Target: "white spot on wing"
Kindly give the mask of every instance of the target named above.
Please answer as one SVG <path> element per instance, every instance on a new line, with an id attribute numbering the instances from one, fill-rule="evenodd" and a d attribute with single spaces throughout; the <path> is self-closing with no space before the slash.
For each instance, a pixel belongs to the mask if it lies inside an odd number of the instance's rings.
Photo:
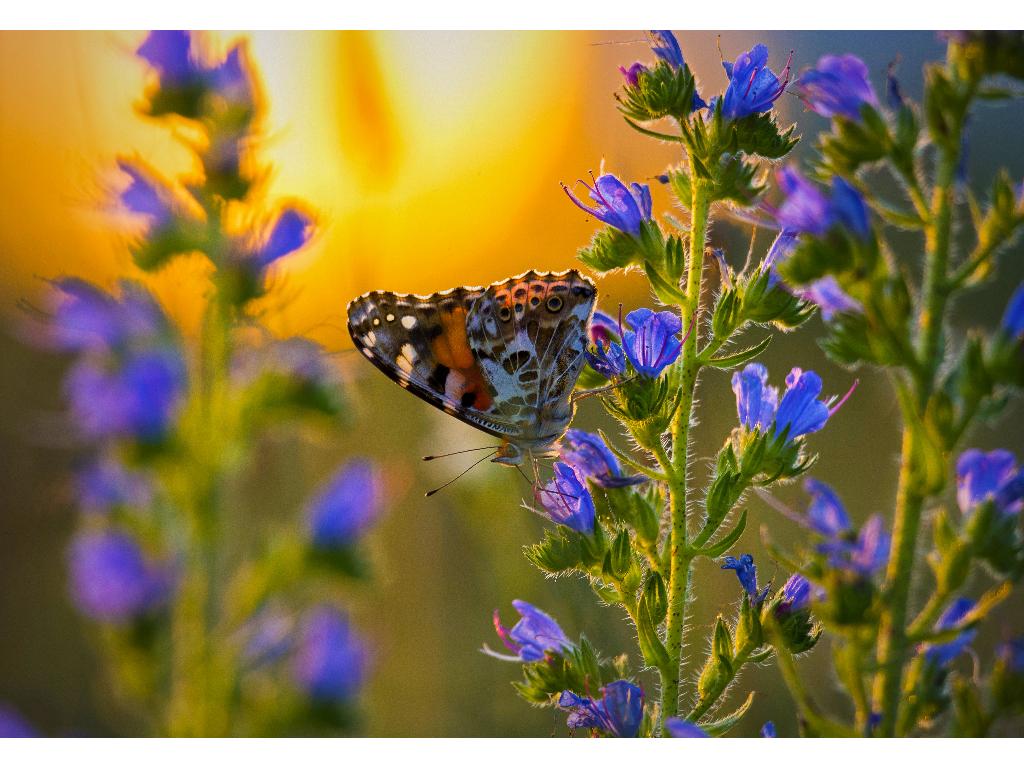
<path id="1" fill-rule="evenodd" d="M 402 317 L 401 322 L 402 326 L 407 330 L 411 330 L 416 327 L 417 319 L 411 315 L 407 315 Z"/>
<path id="2" fill-rule="evenodd" d="M 415 363 L 417 359 L 417 354 L 415 348 L 411 344 L 407 343 L 401 347 L 401 354 L 411 362 L 409 363 Z"/>
<path id="3" fill-rule="evenodd" d="M 388 313 L 385 318 L 388 323 L 392 322 L 396 319 L 394 314 L 390 313 Z"/>

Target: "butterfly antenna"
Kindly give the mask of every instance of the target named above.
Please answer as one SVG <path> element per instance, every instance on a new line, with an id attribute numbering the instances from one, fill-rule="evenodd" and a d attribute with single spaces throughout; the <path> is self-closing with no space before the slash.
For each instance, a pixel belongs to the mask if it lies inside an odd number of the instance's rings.
<path id="1" fill-rule="evenodd" d="M 570 402 L 575 403 L 587 398 L 610 391 L 636 380 L 637 374 L 630 377 L 609 385 L 595 389 L 578 392 L 573 394 Z"/>
<path id="2" fill-rule="evenodd" d="M 493 452 L 484 456 L 476 461 L 456 476 L 439 487 L 425 493 L 425 497 L 430 497 L 442 490 L 461 478 L 478 465 L 490 458 L 498 452 L 495 449 Z"/>
<path id="3" fill-rule="evenodd" d="M 484 447 L 471 448 L 442 454 L 423 456 L 422 461 L 431 461 L 436 459 L 448 457 L 461 454 L 483 450 L 497 450 L 497 446 L 482 446 Z"/>

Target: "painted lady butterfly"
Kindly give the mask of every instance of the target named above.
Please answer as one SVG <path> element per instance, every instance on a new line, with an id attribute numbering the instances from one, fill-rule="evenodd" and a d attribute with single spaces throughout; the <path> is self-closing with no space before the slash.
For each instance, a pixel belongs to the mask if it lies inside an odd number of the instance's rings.
<path id="1" fill-rule="evenodd" d="M 566 432 L 574 413 L 573 390 L 585 362 L 587 332 L 596 300 L 596 287 L 589 278 L 573 270 L 560 273 L 529 272 L 483 287 L 460 287 L 423 297 L 375 291 L 360 296 L 348 305 L 348 329 L 357 348 L 386 375 L 430 404 L 503 441 L 492 461 L 507 465 L 521 465 L 525 459 L 552 455 L 552 446 Z"/>

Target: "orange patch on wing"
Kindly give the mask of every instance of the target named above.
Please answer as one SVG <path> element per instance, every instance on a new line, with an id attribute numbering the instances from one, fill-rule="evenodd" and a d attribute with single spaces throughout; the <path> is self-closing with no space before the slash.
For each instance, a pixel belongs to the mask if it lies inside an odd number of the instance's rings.
<path id="1" fill-rule="evenodd" d="M 474 395 L 473 408 L 482 411 L 489 409 L 493 401 L 482 372 L 477 364 L 469 344 L 465 326 L 466 312 L 460 307 L 449 313 L 441 313 L 442 334 L 431 341 L 431 350 L 437 362 L 461 374 L 467 383 L 464 391 Z"/>

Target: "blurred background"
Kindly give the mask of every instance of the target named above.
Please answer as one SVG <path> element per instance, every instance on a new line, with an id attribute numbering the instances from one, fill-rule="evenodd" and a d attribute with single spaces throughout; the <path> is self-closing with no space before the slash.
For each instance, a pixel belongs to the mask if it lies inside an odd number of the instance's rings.
<path id="1" fill-rule="evenodd" d="M 482 656 L 481 644 L 495 642 L 489 614 L 497 607 L 510 623 L 512 598 L 525 598 L 556 616 L 571 637 L 583 632 L 606 654 L 637 653 L 622 614 L 599 607 L 588 587 L 573 581 L 548 582 L 522 558 L 521 548 L 541 536 L 542 520 L 520 506 L 529 492 L 519 475 L 487 463 L 430 500 L 422 496 L 469 464 L 462 456 L 423 465 L 420 456 L 482 445 L 481 435 L 415 399 L 351 354 L 344 326 L 347 301 L 370 288 L 425 293 L 458 285 L 488 283 L 531 268 L 567 269 L 596 226 L 566 200 L 559 187 L 603 166 L 626 179 L 653 183 L 656 215 L 668 212 L 668 196 L 652 178 L 677 159 L 677 150 L 634 134 L 616 112 L 612 95 L 622 82 L 617 66 L 652 57 L 638 32 L 504 33 L 220 33 L 208 37 L 214 48 L 247 36 L 270 103 L 263 157 L 273 164 L 272 195 L 305 198 L 319 210 L 323 227 L 313 246 L 277 267 L 276 287 L 262 306 L 268 325 L 283 334 L 305 334 L 327 346 L 348 378 L 353 415 L 343 441 L 349 454 L 368 454 L 385 466 L 390 495 L 388 516 L 371 536 L 376 585 L 354 597 L 353 613 L 375 646 L 375 674 L 364 696 L 364 733 L 375 736 L 547 735 L 564 733 L 564 713 L 530 709 L 509 686 L 519 667 Z M 110 287 L 119 275 L 140 276 L 97 202 L 117 154 L 138 154 L 169 175 L 186 170 L 187 156 L 162 129 L 135 116 L 145 72 L 133 56 L 141 33 L 0 33 L 0 625 L 0 695 L 47 734 L 136 734 L 131 714 L 110 696 L 87 623 L 76 615 L 65 590 L 66 548 L 75 517 L 68 475 L 77 455 L 63 437 L 60 382 L 66 361 L 23 344 L 19 304 L 40 305 L 47 279 L 74 273 Z M 856 375 L 862 384 L 825 433 L 809 442 L 822 453 L 815 475 L 835 485 L 858 521 L 878 510 L 890 515 L 896 481 L 899 415 L 885 378 L 871 369 L 854 374 L 828 363 L 816 345 L 819 319 L 773 342 L 764 360 L 779 380 L 793 364 L 820 371 L 828 392 L 845 392 Z M 707 97 L 727 82 L 720 63 L 764 40 L 777 72 L 791 49 L 795 73 L 827 52 L 858 54 L 867 62 L 879 93 L 891 61 L 909 98 L 919 98 L 923 63 L 945 53 L 933 32 L 680 33 L 679 42 Z M 347 454 L 331 446 L 282 441 L 262 448 L 238 495 L 242 515 L 248 498 L 292 516 L 299 489 L 321 480 Z M 969 169 L 982 193 L 997 166 L 1006 165 L 1015 179 L 1024 175 L 1020 100 L 983 109 L 971 123 Z M 765 719 L 774 719 L 781 735 L 795 735 L 795 717 L 772 666 L 747 673 L 730 695 L 736 703 L 753 687 L 760 692 L 736 735 L 755 735 Z M 691 676 L 699 669 L 716 612 L 733 610 L 738 594 L 734 575 L 705 562 L 698 570 Z M 737 420 L 727 374 L 708 370 L 702 381 L 696 456 L 711 458 Z M 1024 271 L 1019 246 L 1005 258 L 997 278 L 954 309 L 957 327 L 993 326 Z M 203 272 L 185 259 L 149 281 L 169 311 L 194 330 L 201 304 Z M 792 524 L 752 497 L 753 520 L 739 547 L 754 554 L 764 579 L 784 576 L 760 545 L 760 525 L 783 543 L 799 535 Z M 979 430 L 968 441 L 982 448 L 1006 447 L 1024 456 L 1020 406 L 1013 405 L 1001 426 Z M 649 304 L 639 277 L 619 276 L 600 281 L 603 309 Z M 749 227 L 719 219 L 711 239 L 739 267 L 752 243 Z M 824 121 L 787 94 L 777 106 L 805 137 L 795 156 L 805 157 Z M 1001 631 L 978 641 L 985 648 L 1024 626 L 1017 596 L 997 611 Z M 824 700 L 832 688 L 824 672 L 829 650 L 824 643 L 801 663 Z M 608 426 L 599 404 L 583 404 L 576 426 Z M 798 486 L 777 494 L 794 508 L 806 503 Z M 757 255 L 767 247 L 770 235 L 762 232 L 753 243 Z"/>

